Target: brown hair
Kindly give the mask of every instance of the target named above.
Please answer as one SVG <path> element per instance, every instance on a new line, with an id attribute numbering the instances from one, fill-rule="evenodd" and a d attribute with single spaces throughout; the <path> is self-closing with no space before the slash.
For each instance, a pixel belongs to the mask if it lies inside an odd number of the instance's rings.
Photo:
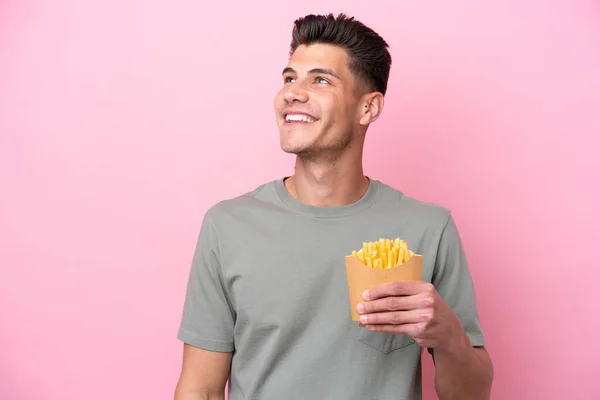
<path id="1" fill-rule="evenodd" d="M 389 47 L 385 40 L 377 33 L 352 17 L 348 17 L 343 13 L 334 18 L 333 14 L 323 15 L 315 15 L 311 14 L 296 20 L 294 24 L 290 49 L 290 56 L 301 45 L 310 45 L 316 43 L 329 44 L 339 46 L 348 52 L 350 60 L 348 67 L 361 83 L 366 84 L 369 90 L 378 91 L 385 95 L 392 60 L 387 48 Z"/>

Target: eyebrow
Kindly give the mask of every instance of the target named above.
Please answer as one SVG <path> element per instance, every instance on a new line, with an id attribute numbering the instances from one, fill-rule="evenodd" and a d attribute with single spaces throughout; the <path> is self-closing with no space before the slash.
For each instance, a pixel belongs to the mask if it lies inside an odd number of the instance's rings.
<path id="1" fill-rule="evenodd" d="M 309 71 L 308 70 L 308 74 L 322 74 L 331 76 L 337 79 L 341 79 L 339 77 L 333 70 L 324 68 L 314 68 Z M 292 67 L 287 67 L 283 69 L 282 73 L 283 75 L 287 73 L 296 73 L 296 72 Z"/>

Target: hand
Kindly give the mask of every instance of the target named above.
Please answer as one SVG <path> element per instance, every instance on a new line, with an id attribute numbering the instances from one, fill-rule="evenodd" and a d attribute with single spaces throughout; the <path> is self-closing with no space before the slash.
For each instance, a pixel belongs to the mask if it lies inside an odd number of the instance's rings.
<path id="1" fill-rule="evenodd" d="M 363 297 L 366 301 L 357 305 L 357 310 L 361 314 L 360 321 L 370 330 L 380 332 L 403 333 L 412 337 L 421 347 L 432 348 L 451 348 L 464 343 L 465 333 L 457 316 L 439 295 L 434 286 L 430 283 L 419 281 L 398 281 L 380 285 L 364 292 Z"/>

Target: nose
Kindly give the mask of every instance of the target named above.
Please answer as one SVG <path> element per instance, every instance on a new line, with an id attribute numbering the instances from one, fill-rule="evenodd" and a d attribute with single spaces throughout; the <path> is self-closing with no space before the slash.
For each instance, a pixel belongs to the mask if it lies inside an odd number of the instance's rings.
<path id="1" fill-rule="evenodd" d="M 308 95 L 305 89 L 298 83 L 289 84 L 284 93 L 284 99 L 287 103 L 291 103 L 295 102 L 304 103 L 308 101 Z"/>

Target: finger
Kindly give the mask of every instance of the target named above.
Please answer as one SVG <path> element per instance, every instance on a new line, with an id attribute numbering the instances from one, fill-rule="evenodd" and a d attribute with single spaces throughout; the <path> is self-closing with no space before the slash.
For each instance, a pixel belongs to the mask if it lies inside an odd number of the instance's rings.
<path id="1" fill-rule="evenodd" d="M 362 314 L 386 311 L 397 311 L 410 310 L 418 308 L 427 308 L 430 302 L 426 301 L 426 297 L 422 294 L 418 294 L 413 296 L 393 296 L 381 298 L 371 301 L 361 302 L 357 307 L 358 312 Z"/>
<path id="2" fill-rule="evenodd" d="M 389 325 L 412 324 L 429 321 L 431 312 L 417 309 L 417 310 L 376 313 L 370 314 L 365 314 L 360 316 L 360 322 L 365 325 Z"/>
<path id="3" fill-rule="evenodd" d="M 373 300 L 384 297 L 393 296 L 408 296 L 417 294 L 423 291 L 431 285 L 430 283 L 419 281 L 395 281 L 376 286 L 364 292 L 362 297 L 366 300 Z"/>
<path id="4" fill-rule="evenodd" d="M 403 324 L 399 325 L 391 324 L 381 324 L 377 325 L 366 325 L 366 328 L 371 331 L 378 332 L 385 332 L 399 334 L 405 334 L 410 336 L 414 338 L 417 337 L 417 333 L 420 332 L 420 328 L 419 324 Z"/>

